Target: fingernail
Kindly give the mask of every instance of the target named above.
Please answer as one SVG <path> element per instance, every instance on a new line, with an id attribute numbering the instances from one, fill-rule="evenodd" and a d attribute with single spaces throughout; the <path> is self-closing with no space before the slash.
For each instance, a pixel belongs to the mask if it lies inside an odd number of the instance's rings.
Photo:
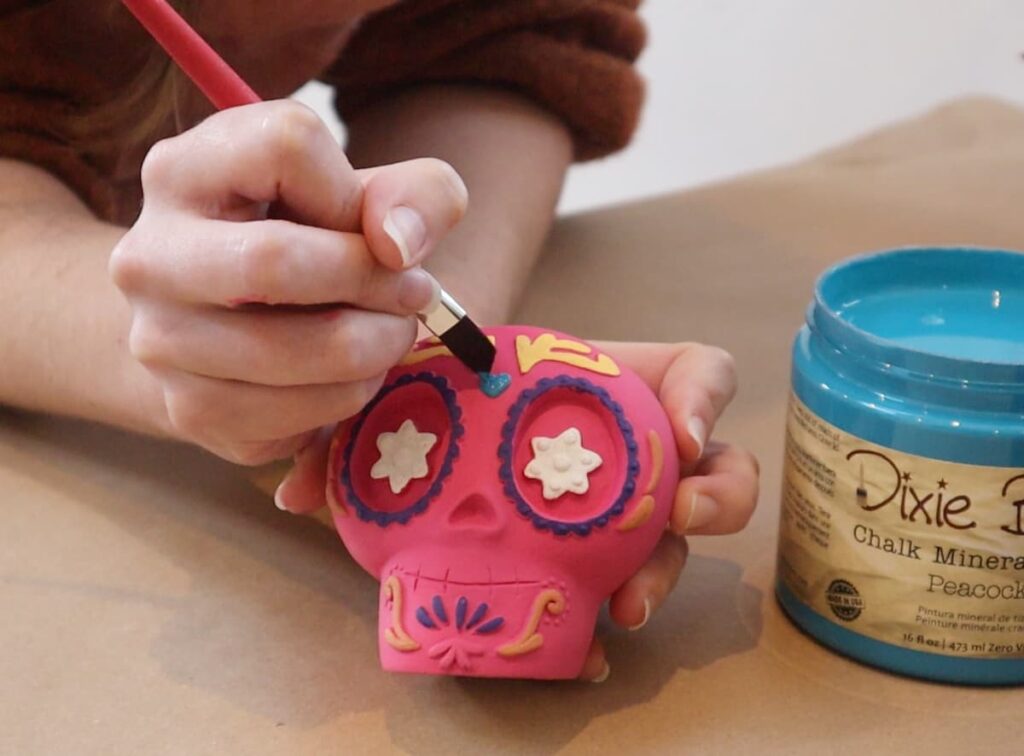
<path id="1" fill-rule="evenodd" d="M 454 168 L 446 164 L 445 174 L 452 189 L 459 201 L 464 207 L 468 202 L 468 190 L 464 182 L 461 177 Z"/>
<path id="2" fill-rule="evenodd" d="M 605 661 L 601 672 L 598 676 L 592 679 L 591 683 L 598 684 L 603 683 L 609 679 L 611 672 L 610 666 L 607 661 Z"/>
<path id="3" fill-rule="evenodd" d="M 690 513 L 684 528 L 684 532 L 690 532 L 700 528 L 708 524 L 714 520 L 718 513 L 719 507 L 717 501 L 711 497 L 704 495 L 695 492 L 692 499 Z"/>
<path id="4" fill-rule="evenodd" d="M 426 226 L 420 214 L 416 211 L 406 206 L 397 206 L 390 209 L 385 216 L 383 223 L 383 230 L 394 242 L 398 248 L 403 262 L 403 267 L 408 267 L 416 261 L 426 241 Z"/>
<path id="5" fill-rule="evenodd" d="M 420 268 L 408 271 L 402 275 L 398 297 L 400 306 L 412 312 L 418 312 L 427 313 L 436 308 L 440 300 L 441 288 L 437 280 L 425 270 Z"/>
<path id="6" fill-rule="evenodd" d="M 628 627 L 628 630 L 633 631 L 639 630 L 647 624 L 650 618 L 652 609 L 652 602 L 650 597 L 646 597 L 644 600 L 644 614 L 642 619 L 638 624 Z"/>
<path id="7" fill-rule="evenodd" d="M 697 444 L 698 450 L 698 458 L 702 456 L 707 434 L 707 428 L 704 422 L 700 417 L 692 416 L 687 423 L 687 431 Z"/>
<path id="8" fill-rule="evenodd" d="M 282 492 L 290 476 L 286 476 L 277 487 L 275 491 L 274 500 L 275 506 L 280 510 L 285 512 L 289 511 L 283 500 Z"/>

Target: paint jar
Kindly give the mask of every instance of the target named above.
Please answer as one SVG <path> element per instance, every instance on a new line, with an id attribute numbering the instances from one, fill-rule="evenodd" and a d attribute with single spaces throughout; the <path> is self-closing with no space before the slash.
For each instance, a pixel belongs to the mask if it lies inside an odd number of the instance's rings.
<path id="1" fill-rule="evenodd" d="M 820 642 L 852 658 L 898 673 L 941 681 L 974 684 L 1024 683 L 1024 253 L 964 248 L 903 249 L 855 258 L 829 269 L 818 279 L 813 300 L 793 348 L 792 396 L 788 415 L 776 594 L 784 610 L 798 626 Z"/>

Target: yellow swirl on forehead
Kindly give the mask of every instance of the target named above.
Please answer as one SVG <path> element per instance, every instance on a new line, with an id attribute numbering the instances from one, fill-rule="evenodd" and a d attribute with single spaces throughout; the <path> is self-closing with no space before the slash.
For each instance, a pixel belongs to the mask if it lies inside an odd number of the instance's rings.
<path id="1" fill-rule="evenodd" d="M 568 339 L 560 339 L 549 333 L 542 333 L 532 340 L 526 335 L 517 336 L 515 342 L 518 361 L 521 373 L 525 375 L 535 366 L 543 362 L 558 362 L 603 375 L 618 376 L 621 372 L 618 366 L 608 355 L 602 354 L 591 356 L 593 350 L 588 344 Z"/>
<path id="2" fill-rule="evenodd" d="M 409 352 L 399 363 L 400 366 L 408 366 L 418 364 L 437 357 L 454 357 L 451 351 L 445 346 L 440 341 L 437 337 L 431 337 L 423 342 L 430 345 Z M 496 337 L 490 334 L 487 338 L 492 345 L 496 344 Z"/>

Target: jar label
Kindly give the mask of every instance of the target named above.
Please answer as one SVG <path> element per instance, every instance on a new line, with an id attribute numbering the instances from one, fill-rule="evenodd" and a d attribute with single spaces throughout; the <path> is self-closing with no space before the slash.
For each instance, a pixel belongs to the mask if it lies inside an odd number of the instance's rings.
<path id="1" fill-rule="evenodd" d="M 905 648 L 950 656 L 976 658 L 1024 658 L 1024 469 L 958 464 L 904 453 L 865 441 L 823 421 L 793 395 L 788 413 L 779 549 L 779 577 L 797 598 L 827 619 L 854 632 Z"/>

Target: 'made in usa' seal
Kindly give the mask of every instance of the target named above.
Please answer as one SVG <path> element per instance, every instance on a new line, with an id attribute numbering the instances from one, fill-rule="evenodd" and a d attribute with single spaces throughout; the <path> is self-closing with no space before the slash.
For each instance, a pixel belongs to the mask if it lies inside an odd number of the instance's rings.
<path id="1" fill-rule="evenodd" d="M 840 619 L 847 622 L 855 620 L 861 613 L 864 607 L 864 602 L 856 588 L 849 581 L 837 579 L 831 582 L 826 592 L 826 599 L 833 613 Z"/>

